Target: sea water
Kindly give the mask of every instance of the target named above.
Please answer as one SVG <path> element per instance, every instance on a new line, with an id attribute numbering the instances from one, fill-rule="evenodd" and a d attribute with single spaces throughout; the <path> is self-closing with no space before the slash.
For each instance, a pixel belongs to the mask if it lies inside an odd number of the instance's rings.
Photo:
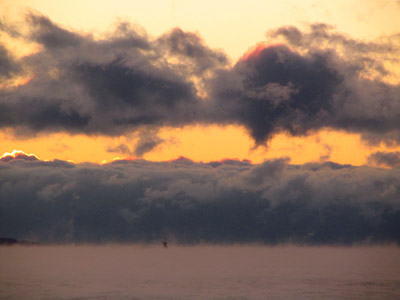
<path id="1" fill-rule="evenodd" d="M 340 299 L 367 299 L 393 300 L 400 299 L 400 248 L 395 246 L 351 247 L 305 247 L 288 245 L 271 247 L 261 246 L 210 246 L 206 245 L 190 246 L 179 246 L 171 245 L 164 249 L 161 244 L 152 246 L 138 245 L 72 246 L 20 246 L 0 247 L 0 299 L 32 300 L 36 299 L 63 300 L 82 299 L 103 300 L 204 299 L 269 299 L 273 300 Z"/>

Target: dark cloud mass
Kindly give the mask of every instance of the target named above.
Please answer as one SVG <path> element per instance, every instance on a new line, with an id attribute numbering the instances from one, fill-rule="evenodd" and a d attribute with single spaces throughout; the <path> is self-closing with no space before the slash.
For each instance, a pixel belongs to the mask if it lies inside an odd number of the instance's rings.
<path id="1" fill-rule="evenodd" d="M 127 23 L 118 23 L 113 31 L 98 37 L 62 28 L 43 15 L 29 14 L 26 21 L 31 29 L 29 35 L 13 34 L 39 44 L 42 50 L 16 61 L 4 47 L 0 48 L 0 76 L 7 78 L 22 70 L 33 77 L 28 83 L 10 90 L 0 90 L 0 127 L 15 128 L 17 133 L 34 133 L 42 131 L 67 131 L 71 133 L 121 135 L 130 130 L 142 130 L 167 126 L 178 127 L 195 124 L 236 124 L 246 127 L 258 146 L 264 144 L 276 133 L 285 132 L 295 135 L 304 135 L 322 128 L 338 129 L 361 134 L 364 139 L 372 143 L 380 142 L 397 143 L 400 139 L 400 87 L 383 80 L 393 75 L 390 70 L 399 64 L 398 56 L 400 47 L 399 34 L 375 41 L 364 42 L 339 33 L 331 26 L 324 24 L 312 24 L 308 30 L 303 31 L 295 27 L 283 27 L 267 32 L 267 41 L 246 54 L 233 66 L 222 51 L 209 48 L 197 33 L 186 32 L 177 28 L 157 38 L 149 38 L 144 30 Z"/>
<path id="2" fill-rule="evenodd" d="M 61 49 L 67 47 L 75 47 L 82 43 L 84 38 L 77 34 L 62 28 L 53 23 L 51 20 L 43 16 L 32 13 L 27 15 L 27 20 L 32 29 L 30 38 L 35 41 L 42 45 L 47 49 L 53 49 L 51 50 Z"/>
<path id="3" fill-rule="evenodd" d="M 161 138 L 154 132 L 147 130 L 149 131 L 144 131 L 140 132 L 138 141 L 135 147 L 134 154 L 139 157 L 142 157 L 145 153 L 149 152 L 159 145 L 163 143 L 165 140 Z"/>
<path id="4" fill-rule="evenodd" d="M 400 152 L 375 152 L 368 157 L 368 161 L 369 163 L 387 167 L 400 167 Z"/>
<path id="5" fill-rule="evenodd" d="M 27 21 L 31 27 L 31 32 L 27 38 L 41 45 L 43 50 L 22 59 L 21 62 L 27 70 L 33 73 L 29 83 L 9 91 L 0 91 L 0 109 L 1 113 L 0 126 L 19 129 L 19 132 L 58 131 L 66 131 L 74 133 L 120 135 L 128 130 L 148 126 L 181 125 L 195 121 L 202 108 L 201 102 L 197 96 L 194 84 L 180 73 L 180 66 L 167 62 L 164 54 L 167 50 L 167 46 L 157 48 L 158 42 L 150 42 L 145 34 L 125 23 L 119 24 L 112 35 L 97 39 L 61 28 L 46 17 L 32 14 L 28 17 Z M 196 58 L 196 54 L 191 54 L 192 58 Z M 208 48 L 209 53 L 214 53 Z"/>
<path id="6" fill-rule="evenodd" d="M 21 71 L 21 68 L 6 48 L 0 43 L 0 85 L 4 80 L 8 79 L 17 74 Z"/>
<path id="7" fill-rule="evenodd" d="M 390 242 L 400 243 L 400 169 L 381 169 L 334 164 L 330 162 L 308 164 L 301 166 L 291 165 L 284 159 L 268 161 L 256 166 L 244 161 L 226 161 L 211 163 L 198 163 L 182 158 L 172 162 L 118 161 L 105 165 L 83 164 L 73 164 L 61 161 L 46 162 L 38 160 L 26 160 L 18 159 L 0 162 L 0 235 L 43 242 L 158 242 L 165 239 L 182 243 L 210 242 L 214 243 L 257 242 L 272 244 L 288 242 L 318 244 L 340 244 Z"/>
<path id="8" fill-rule="evenodd" d="M 384 63 L 399 64 L 398 56 L 400 45 L 398 37 L 393 37 L 393 42 L 367 43 L 354 40 L 332 31 L 331 27 L 325 24 L 314 24 L 307 34 L 294 27 L 283 27 L 268 33 L 267 37 L 272 41 L 283 36 L 285 44 L 260 45 L 242 58 L 232 69 L 219 72 L 210 84 L 214 101 L 217 108 L 216 117 L 228 122 L 235 122 L 246 126 L 257 143 L 262 144 L 277 132 L 287 132 L 293 135 L 304 135 L 311 131 L 326 127 L 353 132 L 361 133 L 363 138 L 371 142 L 385 141 L 395 143 L 399 142 L 400 114 L 400 86 L 386 83 L 382 78 L 389 73 L 384 67 Z M 375 74 L 373 80 L 370 74 Z"/>
<path id="9" fill-rule="evenodd" d="M 335 93 L 343 83 L 343 76 L 336 70 L 329 66 L 330 55 L 322 53 L 317 53 L 307 56 L 303 56 L 291 50 L 285 45 L 265 47 L 255 55 L 238 62 L 232 70 L 222 72 L 213 83 L 213 96 L 216 100 L 220 111 L 217 112 L 217 117 L 222 116 L 228 118 L 230 122 L 237 122 L 246 126 L 257 143 L 263 143 L 274 133 L 280 131 L 287 131 L 294 135 L 306 134 L 309 129 L 318 129 L 324 126 L 328 126 L 327 117 L 332 114 L 334 108 L 333 97 Z"/>

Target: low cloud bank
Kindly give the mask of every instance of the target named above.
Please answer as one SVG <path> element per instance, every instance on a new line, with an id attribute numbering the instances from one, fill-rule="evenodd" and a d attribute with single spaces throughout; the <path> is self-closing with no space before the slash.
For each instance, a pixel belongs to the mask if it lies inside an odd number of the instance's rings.
<path id="1" fill-rule="evenodd" d="M 165 239 L 182 243 L 235 243 L 259 242 L 270 244 L 289 242 L 313 244 L 336 244 L 400 242 L 400 169 L 383 169 L 335 164 L 331 162 L 291 165 L 283 158 L 254 165 L 246 161 L 229 160 L 220 162 L 198 163 L 183 159 L 167 162 L 151 162 L 143 160 L 119 161 L 104 165 L 86 164 L 75 164 L 57 160 L 49 162 L 21 158 L 0 162 L 0 236 L 33 241 L 58 243 L 71 242 L 85 243 L 124 242 L 158 242 Z"/>

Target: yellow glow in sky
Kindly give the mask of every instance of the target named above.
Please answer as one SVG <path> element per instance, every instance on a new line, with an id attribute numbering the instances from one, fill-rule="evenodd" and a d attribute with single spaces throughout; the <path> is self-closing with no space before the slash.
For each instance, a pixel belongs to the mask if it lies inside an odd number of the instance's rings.
<path id="1" fill-rule="evenodd" d="M 355 38 L 371 40 L 383 35 L 389 35 L 400 31 L 400 24 L 399 20 L 400 6 L 397 0 L 339 0 L 335 1 L 327 0 L 288 0 L 284 1 L 262 0 L 239 0 L 235 1 L 227 0 L 152 0 L 146 1 L 116 0 L 112 1 L 74 0 L 1 0 L 0 9 L 4 14 L 16 17 L 30 9 L 38 11 L 47 16 L 57 23 L 72 29 L 100 33 L 106 31 L 116 20 L 126 20 L 140 25 L 152 36 L 157 36 L 175 27 L 179 27 L 186 31 L 198 31 L 209 46 L 223 49 L 235 61 L 250 47 L 265 39 L 265 32 L 278 27 L 290 25 L 303 27 L 307 24 L 314 23 L 327 23 L 337 27 L 338 31 L 346 33 Z"/>
<path id="2" fill-rule="evenodd" d="M 373 148 L 362 143 L 357 135 L 333 131 L 323 131 L 307 137 L 290 137 L 284 134 L 277 135 L 270 141 L 267 148 L 261 147 L 253 149 L 253 142 L 243 128 L 232 126 L 225 127 L 213 126 L 205 127 L 193 126 L 180 129 L 164 129 L 158 135 L 166 141 L 142 157 L 148 160 L 161 161 L 175 159 L 182 156 L 198 161 L 208 162 L 231 158 L 240 159 L 249 159 L 254 163 L 259 163 L 267 159 L 283 157 L 290 157 L 291 163 L 298 164 L 330 160 L 338 163 L 358 165 L 365 164 L 369 154 L 378 151 L 400 151 L 400 147 L 390 149 L 382 145 Z M 106 151 L 124 143 L 132 151 L 137 141 L 132 136 L 126 137 L 89 137 L 82 135 L 73 136 L 65 134 L 56 134 L 24 140 L 16 139 L 3 130 L 0 134 L 0 154 L 16 149 L 35 154 L 41 159 L 51 160 L 55 159 L 70 160 L 77 162 L 94 162 L 111 161 L 117 157 L 121 158 L 130 157 L 126 154 Z"/>

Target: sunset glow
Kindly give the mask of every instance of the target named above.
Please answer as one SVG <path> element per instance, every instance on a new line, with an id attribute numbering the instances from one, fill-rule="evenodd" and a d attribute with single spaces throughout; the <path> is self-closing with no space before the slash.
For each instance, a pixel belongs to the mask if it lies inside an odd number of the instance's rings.
<path id="1" fill-rule="evenodd" d="M 383 22 L 375 22 L 373 32 L 361 18 L 353 27 L 348 26 L 349 18 L 344 17 L 347 13 L 345 8 L 350 8 L 353 4 L 322 2 L 306 11 L 294 4 L 278 4 L 274 9 L 282 13 L 279 17 L 276 13 L 269 16 L 264 23 L 258 21 L 261 16 L 271 10 L 270 2 L 251 1 L 245 10 L 242 4 L 232 4 L 226 18 L 233 19 L 240 15 L 257 21 L 243 25 L 247 30 L 245 35 L 237 30 L 235 46 L 230 39 L 230 31 L 224 30 L 227 38 L 216 37 L 217 31 L 210 31 L 207 24 L 212 24 L 215 10 L 210 10 L 205 16 L 210 13 L 208 22 L 200 22 L 195 18 L 190 22 L 187 16 L 206 9 L 212 2 L 194 3 L 191 7 L 183 3 L 160 4 L 170 13 L 160 17 L 158 28 L 153 21 L 149 26 L 149 21 L 153 17 L 150 13 L 154 4 L 141 6 L 125 1 L 118 1 L 119 5 L 110 8 L 104 3 L 97 3 L 94 8 L 89 1 L 72 1 L 61 9 L 54 1 L 38 0 L 28 2 L 23 0 L 11 1 L 5 0 L 2 4 L 5 9 L 4 20 L 8 20 L 10 24 L 7 30 L 1 32 L 5 44 L 10 50 L 13 56 L 25 60 L 32 56 L 45 50 L 40 42 L 18 38 L 18 34 L 26 34 L 30 29 L 22 19 L 24 14 L 41 13 L 55 19 L 56 24 L 78 33 L 87 38 L 101 39 L 108 35 L 118 19 L 122 19 L 128 23 L 131 19 L 140 21 L 135 26 L 145 26 L 142 31 L 148 29 L 153 38 L 175 26 L 185 26 L 184 30 L 191 30 L 196 25 L 202 42 L 226 51 L 229 56 L 233 57 L 232 63 L 243 60 L 254 60 L 263 50 L 284 45 L 259 40 L 249 41 L 245 38 L 255 38 L 251 35 L 262 30 L 270 35 L 272 26 L 278 26 L 279 22 L 317 22 L 321 17 L 330 18 L 322 9 L 344 12 L 334 20 L 338 30 L 345 27 L 353 36 L 359 39 L 365 38 L 367 31 L 371 38 L 380 36 L 384 37 L 400 28 L 390 21 L 394 16 L 390 5 L 379 7 L 371 1 L 367 6 L 370 10 L 381 11 L 385 10 L 386 16 L 381 20 L 381 14 L 373 15 Z M 364 164 L 368 155 L 378 150 L 397 151 L 399 147 L 393 144 L 389 147 L 384 144 L 366 145 L 357 133 L 348 133 L 331 129 L 311 132 L 304 136 L 290 137 L 285 133 L 275 134 L 271 140 L 261 147 L 254 148 L 254 143 L 244 128 L 239 126 L 223 127 L 204 125 L 189 126 L 177 128 L 162 128 L 159 135 L 165 141 L 144 154 L 144 158 L 157 161 L 173 159 L 182 155 L 197 161 L 210 161 L 233 157 L 240 159 L 249 159 L 256 163 L 267 159 L 284 156 L 289 157 L 293 163 L 303 163 L 311 161 L 319 161 L 321 157 L 327 157 L 326 153 L 329 148 L 329 159 L 339 163 Z M 134 132 L 126 136 L 110 137 L 99 135 L 72 135 L 63 133 L 35 136 L 14 136 L 9 129 L 0 131 L 0 151 L 6 152 L 15 147 L 32 150 L 40 154 L 45 159 L 59 158 L 80 162 L 87 161 L 96 162 L 109 161 L 116 157 L 130 157 L 130 154 L 106 151 L 123 144 L 132 152 L 138 140 Z M 13 76 L 0 82 L 0 89 L 15 89 L 29 84 L 36 75 L 30 66 L 31 76 Z M 384 74 L 386 81 L 392 83 L 399 82 L 396 62 L 383 62 L 392 72 Z M 198 77 L 194 76 L 192 80 L 198 89 L 197 93 L 203 97 L 209 97 Z M 46 71 L 55 81 L 60 75 L 60 70 L 56 68 Z M 93 12 L 90 17 L 76 13 L 90 7 Z M 362 75 L 372 79 L 380 74 L 370 70 Z M 352 151 L 347 151 L 349 144 L 358 149 L 357 154 Z M 360 9 L 360 14 L 365 18 L 368 10 Z M 173 64 L 179 64 L 179 60 L 175 56 Z M 139 14 L 127 16 L 130 11 Z M 74 18 L 70 17 L 69 11 L 73 11 Z M 16 35 L 18 25 L 21 31 Z M 310 0 L 303 5 L 311 5 Z M 242 49 L 240 55 L 237 49 Z M 222 2 L 217 5 L 223 7 Z"/>
<path id="2" fill-rule="evenodd" d="M 246 53 L 242 54 L 244 55 L 238 60 L 251 60 L 257 58 L 262 51 L 270 47 L 281 46 L 281 44 L 268 44 L 265 42 L 260 42 L 256 44 L 256 45 L 249 48 Z"/>

